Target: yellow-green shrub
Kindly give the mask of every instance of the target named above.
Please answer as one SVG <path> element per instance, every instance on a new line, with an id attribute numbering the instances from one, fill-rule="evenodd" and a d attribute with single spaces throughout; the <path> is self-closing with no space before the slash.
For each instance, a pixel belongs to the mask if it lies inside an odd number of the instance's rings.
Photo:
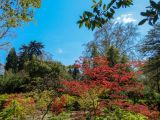
<path id="1" fill-rule="evenodd" d="M 103 111 L 104 113 L 105 114 L 100 117 L 96 117 L 96 120 L 146 120 L 148 119 L 144 116 L 143 115 L 128 111 L 122 109 L 118 107 L 114 106 L 114 107 L 111 108 L 113 109 L 107 109 L 107 108 Z"/>
<path id="2" fill-rule="evenodd" d="M 66 98 L 66 106 L 67 110 L 71 110 L 72 112 L 72 110 L 76 111 L 80 109 L 80 106 L 78 102 L 78 98 L 74 96 L 71 96 L 67 94 L 62 95 Z"/>
<path id="3" fill-rule="evenodd" d="M 14 119 L 19 120 L 23 120 L 27 119 L 28 116 L 34 116 L 36 110 L 35 107 L 35 101 L 31 98 L 30 97 L 26 98 L 24 96 L 17 94 L 13 95 L 11 95 L 5 102 L 3 105 L 3 109 L 4 108 L 0 114 L 0 119 L 3 120 L 12 120 Z"/>
<path id="4" fill-rule="evenodd" d="M 4 95 L 0 95 L 0 112 L 3 108 L 3 104 L 4 104 L 6 100 L 9 96 L 8 94 L 2 94 Z"/>

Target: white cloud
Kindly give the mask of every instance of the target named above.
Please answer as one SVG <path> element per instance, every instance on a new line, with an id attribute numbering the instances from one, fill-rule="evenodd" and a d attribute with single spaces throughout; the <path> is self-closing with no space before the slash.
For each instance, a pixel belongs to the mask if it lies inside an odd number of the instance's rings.
<path id="1" fill-rule="evenodd" d="M 64 51 L 60 48 L 58 48 L 57 51 L 58 54 L 62 54 L 63 52 Z"/>
<path id="2" fill-rule="evenodd" d="M 116 18 L 115 23 L 127 23 L 136 22 L 136 20 L 133 16 L 133 14 L 124 14 Z"/>

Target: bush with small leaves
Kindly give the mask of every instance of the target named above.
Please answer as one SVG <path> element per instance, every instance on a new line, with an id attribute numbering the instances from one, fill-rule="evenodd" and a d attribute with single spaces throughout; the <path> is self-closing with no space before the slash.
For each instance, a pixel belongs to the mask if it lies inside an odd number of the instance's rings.
<path id="1" fill-rule="evenodd" d="M 14 120 L 12 119 L 20 120 L 24 119 L 23 120 L 27 119 L 28 114 L 30 116 L 34 116 L 36 110 L 35 109 L 35 103 L 34 99 L 30 98 L 31 97 L 26 98 L 23 96 L 19 94 L 17 94 L 13 95 L 9 96 L 9 97 L 5 102 L 3 105 L 3 110 L 0 114 L 0 119 L 5 120 Z"/>

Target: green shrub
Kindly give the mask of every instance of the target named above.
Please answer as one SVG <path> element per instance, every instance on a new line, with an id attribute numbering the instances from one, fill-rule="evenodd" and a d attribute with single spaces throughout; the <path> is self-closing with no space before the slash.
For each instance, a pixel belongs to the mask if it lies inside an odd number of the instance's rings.
<path id="1" fill-rule="evenodd" d="M 0 119 L 3 120 L 26 120 L 28 116 L 34 116 L 36 110 L 35 107 L 35 103 L 33 99 L 29 97 L 27 98 L 23 97 L 22 95 L 16 94 L 15 95 L 11 95 L 5 102 L 3 105 L 4 110 L 3 108 L 2 112 L 0 112 Z"/>
<path id="2" fill-rule="evenodd" d="M 26 73 L 22 71 L 18 73 L 15 74 L 10 71 L 6 71 L 6 72 L 2 78 L 1 76 L 0 83 L 0 93 L 15 93 L 15 92 L 17 93 L 25 91 L 24 86 L 25 82 L 26 84 L 27 77 L 28 77 Z"/>
<path id="3" fill-rule="evenodd" d="M 62 96 L 66 96 L 65 97 L 67 100 L 66 106 L 67 110 L 74 111 L 76 111 L 80 110 L 80 106 L 78 102 L 76 97 L 68 95 L 69 94 L 66 94 Z"/>
<path id="4" fill-rule="evenodd" d="M 106 90 L 104 91 L 100 94 L 99 98 L 104 99 L 109 99 L 109 92 L 110 91 Z"/>
<path id="5" fill-rule="evenodd" d="M 107 108 L 103 111 L 104 113 L 104 115 L 99 117 L 96 117 L 96 120 L 146 120 L 148 119 L 144 116 L 140 114 L 135 113 L 127 111 L 115 106 L 113 106 L 112 109 L 107 109 Z"/>
<path id="6" fill-rule="evenodd" d="M 36 89 L 38 89 L 42 91 L 46 90 L 50 90 L 54 88 L 57 88 L 59 85 L 59 81 L 60 83 L 61 78 L 65 78 L 67 76 L 67 72 L 65 66 L 63 65 L 59 62 L 53 61 L 55 62 L 51 61 L 44 61 L 36 59 L 32 59 L 34 60 L 28 61 L 25 63 L 25 70 L 29 75 L 31 80 L 30 80 L 31 82 L 29 83 L 32 89 L 33 87 L 34 91 Z"/>
<path id="7" fill-rule="evenodd" d="M 44 91 L 42 92 L 38 94 L 38 93 L 33 96 L 36 101 L 36 107 L 38 110 L 45 111 L 52 100 L 53 99 L 54 91 Z"/>
<path id="8" fill-rule="evenodd" d="M 70 113 L 66 113 L 64 112 L 58 115 L 53 116 L 48 120 L 70 120 L 71 118 L 70 117 Z"/>
<path id="9" fill-rule="evenodd" d="M 146 86 L 144 93 L 144 98 L 143 98 L 146 104 L 150 105 L 148 106 L 152 105 L 157 106 L 157 107 L 160 112 L 160 93 L 159 93 L 154 90 L 147 87 Z M 142 102 L 142 101 L 143 100 L 139 101 Z"/>
<path id="10" fill-rule="evenodd" d="M 6 94 L 2 94 L 4 95 L 0 95 L 0 113 L 2 111 L 3 107 L 3 105 L 8 98 L 10 96 Z"/>

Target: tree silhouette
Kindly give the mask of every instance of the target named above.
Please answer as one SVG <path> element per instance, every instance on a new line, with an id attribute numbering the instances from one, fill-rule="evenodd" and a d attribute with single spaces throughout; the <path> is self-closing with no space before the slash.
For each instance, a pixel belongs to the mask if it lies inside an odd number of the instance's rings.
<path id="1" fill-rule="evenodd" d="M 16 73 L 17 72 L 18 58 L 18 57 L 14 48 L 12 48 L 9 53 L 6 60 L 5 69 L 7 71 L 11 69 L 12 71 L 12 72 Z"/>
<path id="2" fill-rule="evenodd" d="M 21 53 L 20 51 L 19 62 L 19 68 L 20 70 L 23 69 L 24 63 L 29 60 L 32 60 L 35 56 L 37 58 L 41 56 L 43 53 L 42 48 L 43 50 L 44 46 L 41 42 L 33 41 L 32 41 L 28 44 L 30 45 L 22 45 L 22 47 L 20 49 Z"/>

